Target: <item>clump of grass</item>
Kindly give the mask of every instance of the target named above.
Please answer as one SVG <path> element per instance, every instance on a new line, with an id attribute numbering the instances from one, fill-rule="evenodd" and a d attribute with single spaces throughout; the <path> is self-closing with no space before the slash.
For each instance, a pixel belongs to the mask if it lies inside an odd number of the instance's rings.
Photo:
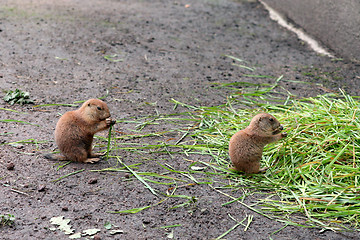
<path id="1" fill-rule="evenodd" d="M 23 105 L 24 104 L 33 104 L 33 102 L 30 98 L 30 96 L 29 92 L 22 91 L 18 89 L 17 89 L 14 91 L 10 90 L 6 92 L 6 94 L 3 99 L 4 99 L 4 101 L 9 103 L 10 105 L 19 104 Z"/>
<path id="2" fill-rule="evenodd" d="M 6 214 L 4 215 L 0 214 L 0 226 L 10 226 L 14 224 L 15 220 L 15 219 L 14 215 L 10 214 Z"/>
<path id="3" fill-rule="evenodd" d="M 343 92 L 342 95 L 322 95 L 314 98 L 298 99 L 287 99 L 287 105 L 276 105 L 263 103 L 259 104 L 260 108 L 253 109 L 235 108 L 241 103 L 237 100 L 229 101 L 226 105 L 215 107 L 200 107 L 196 109 L 200 121 L 197 128 L 191 134 L 195 145 L 207 145 L 205 152 L 212 156 L 219 170 L 227 168 L 229 164 L 228 151 L 228 141 L 235 132 L 246 127 L 252 117 L 258 112 L 266 111 L 274 115 L 285 127 L 288 134 L 287 139 L 266 146 L 261 164 L 271 168 L 263 175 L 257 175 L 250 177 L 242 176 L 235 173 L 230 175 L 231 182 L 230 186 L 235 189 L 242 188 L 249 183 L 258 190 L 275 192 L 274 196 L 264 199 L 260 199 L 258 203 L 262 205 L 262 211 L 269 213 L 290 224 L 317 226 L 326 229 L 340 229 L 350 225 L 358 229 L 360 218 L 360 200 L 359 196 L 360 190 L 359 174 L 360 156 L 360 114 L 359 110 L 360 102 Z M 306 219 L 299 217 L 298 213 L 303 213 Z"/>
<path id="4" fill-rule="evenodd" d="M 360 116 L 359 109 L 360 103 L 344 93 L 342 97 L 336 98 L 324 95 L 316 98 L 310 98 L 299 101 L 294 101 L 288 106 L 267 106 L 266 110 L 277 113 L 277 117 L 290 129 L 290 136 L 285 142 L 268 146 L 266 154 L 273 157 L 267 159 L 267 165 L 272 166 L 272 173 L 265 175 L 266 179 L 261 182 L 266 190 L 266 184 L 270 184 L 275 187 L 278 196 L 281 200 L 272 199 L 264 202 L 267 211 L 291 215 L 300 212 L 305 214 L 308 221 L 320 225 L 324 228 L 337 226 L 342 227 L 348 223 L 358 228 L 360 209 L 359 187 L 360 143 Z"/>
<path id="5" fill-rule="evenodd" d="M 287 225 L 294 225 L 308 227 L 316 227 L 326 230 L 354 229 L 359 230 L 360 212 L 360 183 L 359 179 L 360 151 L 360 103 L 356 97 L 352 97 L 341 91 L 337 94 L 327 94 L 305 99 L 298 99 L 281 86 L 282 77 L 278 77 L 273 84 L 257 84 L 243 83 L 219 84 L 219 86 L 236 90 L 223 105 L 211 107 L 198 107 L 172 100 L 175 105 L 184 107 L 189 110 L 178 114 L 150 116 L 143 119 L 135 134 L 123 135 L 121 139 L 139 138 L 139 141 L 151 138 L 151 144 L 142 142 L 132 143 L 118 143 L 114 150 L 123 150 L 135 152 L 141 155 L 145 153 L 164 153 L 170 155 L 181 154 L 186 158 L 193 155 L 188 172 L 174 170 L 165 163 L 159 165 L 167 170 L 169 174 L 181 175 L 190 184 L 205 184 L 232 200 L 222 205 L 239 203 L 253 211 L 271 219 L 283 222 Z M 288 135 L 285 139 L 265 146 L 261 167 L 270 167 L 265 174 L 242 175 L 229 170 L 228 143 L 233 134 L 247 126 L 254 115 L 260 112 L 268 112 L 273 115 L 283 124 Z M 247 195 L 236 197 L 231 196 L 231 191 L 243 191 L 245 188 L 254 192 L 260 192 L 262 196 L 255 205 L 246 205 L 243 201 Z M 149 124 L 165 124 L 175 124 L 176 128 L 168 129 L 161 133 L 146 133 L 144 128 Z M 176 134 L 177 138 L 170 141 L 157 140 L 168 133 Z M 171 176 L 175 184 L 179 183 L 177 177 Z M 248 75 L 256 78 L 269 76 Z M 114 142 L 120 138 L 114 137 Z M 207 177 L 198 179 L 202 175 Z M 143 178 L 145 182 L 151 180 Z M 205 161 L 202 156 L 207 156 Z"/>
<path id="6" fill-rule="evenodd" d="M 201 173 L 209 174 L 212 168 L 211 174 L 225 177 L 224 188 L 235 190 L 247 188 L 270 193 L 263 199 L 259 199 L 255 210 L 267 216 L 289 224 L 301 226 L 309 226 L 335 230 L 351 227 L 359 230 L 360 212 L 360 200 L 358 196 L 360 192 L 359 172 L 360 158 L 360 114 L 359 110 L 360 102 L 343 92 L 337 95 L 331 94 L 305 99 L 297 99 L 285 92 L 276 92 L 275 87 L 265 86 L 265 88 L 254 88 L 246 93 L 229 97 L 226 104 L 213 107 L 200 107 L 192 106 L 173 100 L 176 106 L 181 105 L 190 110 L 181 114 L 177 121 L 191 122 L 191 126 L 184 128 L 177 128 L 179 136 L 186 135 L 175 143 L 143 144 L 142 146 L 128 147 L 129 150 L 134 149 L 153 152 L 174 153 L 182 153 L 186 156 L 192 154 L 212 156 L 210 162 L 199 160 L 190 165 L 190 169 L 195 168 L 192 174 Z M 245 175 L 240 175 L 229 170 L 228 143 L 231 136 L 237 131 L 246 127 L 251 118 L 259 112 L 268 112 L 274 115 L 284 126 L 289 136 L 285 139 L 266 146 L 261 163 L 264 167 L 270 167 L 266 173 L 249 176 Z M 283 104 L 274 104 L 267 101 L 271 96 L 271 92 L 276 93 L 275 101 Z M 170 121 L 175 116 L 163 117 L 153 121 Z M 256 103 L 256 96 L 260 91 L 265 98 L 260 98 Z M 242 106 L 254 103 L 255 108 L 246 108 Z M 205 165 L 206 172 L 201 169 Z"/>

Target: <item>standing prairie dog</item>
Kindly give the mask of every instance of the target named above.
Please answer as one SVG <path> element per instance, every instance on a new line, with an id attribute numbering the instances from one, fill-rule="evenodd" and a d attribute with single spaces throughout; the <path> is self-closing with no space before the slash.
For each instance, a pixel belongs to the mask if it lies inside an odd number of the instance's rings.
<path id="1" fill-rule="evenodd" d="M 59 120 L 56 126 L 55 133 L 55 141 L 59 148 L 62 155 L 45 155 L 46 158 L 54 160 L 67 160 L 86 163 L 94 163 L 100 160 L 100 158 L 98 158 L 104 154 L 92 154 L 92 143 L 94 134 L 100 131 L 107 129 L 117 121 L 110 118 L 110 113 L 106 103 L 98 99 L 90 99 L 83 103 L 83 104 L 78 110 L 66 112 Z"/>
<path id="2" fill-rule="evenodd" d="M 249 126 L 244 129 L 239 131 L 231 137 L 229 144 L 229 152 L 230 158 L 234 166 L 236 171 L 242 171 L 248 174 L 253 173 L 258 173 L 266 169 L 260 169 L 260 162 L 265 145 L 279 140 L 287 136 L 287 133 L 280 133 L 283 129 L 283 127 L 275 117 L 267 113 L 260 113 L 254 117 L 251 121 Z"/>

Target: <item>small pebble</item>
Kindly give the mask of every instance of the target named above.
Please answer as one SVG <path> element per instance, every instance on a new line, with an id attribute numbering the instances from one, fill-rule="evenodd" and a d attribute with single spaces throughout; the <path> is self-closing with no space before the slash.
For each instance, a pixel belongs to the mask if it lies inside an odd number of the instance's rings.
<path id="1" fill-rule="evenodd" d="M 143 221 L 141 221 L 145 224 L 150 224 L 151 222 L 151 220 L 149 219 L 143 219 Z"/>
<path id="2" fill-rule="evenodd" d="M 91 184 L 95 184 L 99 181 L 97 180 L 99 179 L 93 178 L 89 180 L 88 183 Z"/>
<path id="3" fill-rule="evenodd" d="M 96 240 L 101 240 L 101 237 L 98 235 L 94 235 L 93 239 Z"/>
<path id="4" fill-rule="evenodd" d="M 68 207 L 67 206 L 63 206 L 65 207 L 62 207 L 62 211 L 66 211 L 67 212 L 68 211 Z"/>
<path id="5" fill-rule="evenodd" d="M 14 170 L 15 164 L 11 162 L 12 163 L 7 164 L 7 170 L 11 170 L 9 171 Z"/>
<path id="6" fill-rule="evenodd" d="M 46 188 L 46 186 L 42 184 L 41 183 L 38 187 L 38 192 L 44 192 Z"/>

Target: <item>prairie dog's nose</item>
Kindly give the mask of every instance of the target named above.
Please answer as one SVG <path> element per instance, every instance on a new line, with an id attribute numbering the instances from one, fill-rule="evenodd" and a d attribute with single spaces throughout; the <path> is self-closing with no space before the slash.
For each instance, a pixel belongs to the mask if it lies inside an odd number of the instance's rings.
<path id="1" fill-rule="evenodd" d="M 281 124 L 279 128 L 281 130 L 283 130 L 283 126 Z"/>

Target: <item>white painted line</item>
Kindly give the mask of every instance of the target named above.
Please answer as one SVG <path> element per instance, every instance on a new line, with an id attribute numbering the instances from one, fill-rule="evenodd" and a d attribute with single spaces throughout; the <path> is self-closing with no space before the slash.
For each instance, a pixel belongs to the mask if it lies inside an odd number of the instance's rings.
<path id="1" fill-rule="evenodd" d="M 335 56 L 329 52 L 318 43 L 317 41 L 307 34 L 301 29 L 297 28 L 293 25 L 292 24 L 287 22 L 281 15 L 261 0 L 259 0 L 268 11 L 269 13 L 270 18 L 275 21 L 280 25 L 285 28 L 297 34 L 298 38 L 305 42 L 316 52 L 323 55 L 327 56 L 331 58 L 335 58 Z"/>

